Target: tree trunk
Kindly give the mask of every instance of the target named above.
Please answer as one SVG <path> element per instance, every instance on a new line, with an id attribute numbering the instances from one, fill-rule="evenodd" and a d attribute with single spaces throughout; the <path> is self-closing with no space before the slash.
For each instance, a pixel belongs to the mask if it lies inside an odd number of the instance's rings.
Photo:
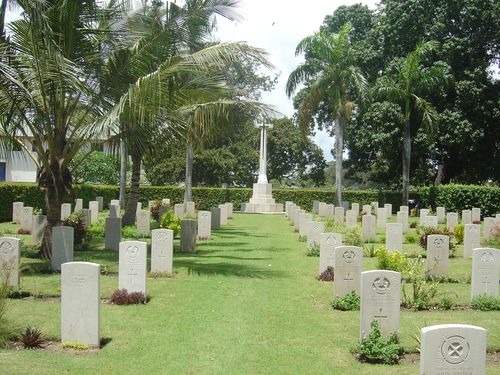
<path id="1" fill-rule="evenodd" d="M 7 4 L 8 0 L 3 0 L 1 1 L 0 10 L 0 36 L 3 38 L 5 35 L 5 20 Z"/>
<path id="2" fill-rule="evenodd" d="M 402 205 L 407 207 L 409 198 L 409 188 L 410 170 L 411 148 L 411 137 L 410 122 L 408 117 L 404 124 L 403 145 L 403 157 L 402 161 L 403 167 L 403 177 L 402 200 Z"/>
<path id="3" fill-rule="evenodd" d="M 336 205 L 341 207 L 342 203 L 342 187 L 343 167 L 342 163 L 343 151 L 343 140 L 344 122 L 344 118 L 341 116 L 337 116 L 335 127 L 335 156 L 336 170 L 335 174 L 336 194 Z"/>
<path id="4" fill-rule="evenodd" d="M 139 194 L 140 178 L 142 155 L 138 153 L 132 153 L 132 169 L 130 189 L 128 195 L 126 204 L 126 208 L 122 220 L 122 226 L 127 226 L 134 225 L 136 220 L 136 214 L 138 198 Z"/>
<path id="5" fill-rule="evenodd" d="M 186 164 L 185 185 L 184 204 L 184 208 L 185 212 L 187 208 L 187 202 L 192 201 L 192 182 L 193 160 L 193 147 L 191 143 L 187 143 L 186 152 Z"/>
<path id="6" fill-rule="evenodd" d="M 444 164 L 440 163 L 438 166 L 438 169 L 436 177 L 434 183 L 435 185 L 439 185 L 442 183 L 444 176 Z"/>
<path id="7" fill-rule="evenodd" d="M 123 208 L 125 205 L 125 190 L 126 186 L 127 168 L 127 155 L 125 142 L 122 140 L 120 140 L 120 185 L 119 196 L 120 204 Z"/>

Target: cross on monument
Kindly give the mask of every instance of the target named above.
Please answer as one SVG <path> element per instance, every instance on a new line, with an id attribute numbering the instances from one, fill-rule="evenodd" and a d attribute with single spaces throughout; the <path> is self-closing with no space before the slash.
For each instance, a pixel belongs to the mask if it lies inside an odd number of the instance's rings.
<path id="1" fill-rule="evenodd" d="M 260 140 L 260 145 L 259 168 L 259 174 L 257 183 L 261 183 L 266 184 L 268 183 L 267 176 L 267 129 L 270 129 L 274 126 L 271 124 L 267 124 L 264 123 L 260 124 L 256 124 L 255 127 L 261 129 Z"/>
<path id="2" fill-rule="evenodd" d="M 479 282 L 483 285 L 484 285 L 484 292 L 487 293 L 488 293 L 488 288 L 489 284 L 493 284 L 492 283 L 487 277 L 488 276 L 485 276 L 483 281 Z"/>
<path id="3" fill-rule="evenodd" d="M 132 268 L 128 274 L 128 276 L 130 276 L 131 285 L 134 285 L 134 276 L 137 276 L 138 275 L 136 271 L 134 274 L 134 269 Z"/>
<path id="4" fill-rule="evenodd" d="M 331 252 L 327 255 L 329 255 L 327 258 L 328 262 L 328 266 L 330 266 L 334 267 L 335 261 L 335 256 L 334 252 Z"/>
<path id="5" fill-rule="evenodd" d="M 382 324 L 382 319 L 385 319 L 389 316 L 385 315 L 382 315 L 382 308 L 379 308 L 379 313 L 373 316 L 379 320 L 379 328 L 381 328 Z"/>

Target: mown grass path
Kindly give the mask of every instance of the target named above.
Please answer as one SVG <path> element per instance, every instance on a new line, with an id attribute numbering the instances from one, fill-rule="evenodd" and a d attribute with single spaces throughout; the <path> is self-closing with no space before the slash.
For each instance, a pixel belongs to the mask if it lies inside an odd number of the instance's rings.
<path id="1" fill-rule="evenodd" d="M 175 275 L 171 278 L 148 279 L 148 292 L 152 299 L 149 304 L 140 306 L 118 306 L 103 304 L 101 314 L 102 336 L 112 339 L 98 354 L 78 355 L 40 351 L 0 351 L 0 374 L 318 374 L 416 374 L 419 365 L 382 366 L 357 363 L 350 352 L 358 339 L 359 312 L 340 312 L 331 310 L 332 284 L 315 281 L 319 259 L 305 256 L 305 244 L 297 241 L 297 236 L 283 216 L 267 215 L 236 215 L 211 241 L 199 243 L 196 255 L 176 254 L 174 260 Z M 403 312 L 401 324 L 402 342 L 408 349 L 418 345 L 410 336 L 418 333 L 421 326 L 448 322 L 476 324 L 490 329 L 488 346 L 500 347 L 498 313 L 455 311 L 451 312 Z M 24 326 L 31 324 L 41 328 L 48 335 L 59 337 L 59 303 L 43 301 L 11 301 L 8 318 L 17 325 Z M 53 289 L 59 284 L 59 275 L 25 277 L 22 289 Z M 118 285 L 117 276 L 101 276 L 102 296 L 107 298 Z M 117 256 L 105 260 L 110 269 L 116 269 Z M 499 373 L 500 366 L 489 366 L 489 374 Z M 92 255 L 87 253 L 76 257 L 92 262 Z M 364 268 L 372 268 L 373 262 L 367 261 Z"/>

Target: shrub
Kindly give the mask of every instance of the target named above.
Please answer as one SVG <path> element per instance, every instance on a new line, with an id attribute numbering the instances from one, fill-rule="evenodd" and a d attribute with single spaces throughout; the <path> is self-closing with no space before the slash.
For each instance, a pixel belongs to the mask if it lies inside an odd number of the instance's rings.
<path id="1" fill-rule="evenodd" d="M 307 248 L 307 250 L 306 255 L 308 256 L 315 257 L 319 257 L 320 255 L 320 247 L 318 244 L 314 243 L 313 245 Z"/>
<path id="2" fill-rule="evenodd" d="M 160 208 L 164 207 L 166 208 L 170 207 L 168 205 L 164 205 L 162 199 L 156 199 L 154 203 L 151 207 L 150 210 L 152 218 L 156 221 L 158 221 L 160 220 L 159 215 L 160 212 Z"/>
<path id="3" fill-rule="evenodd" d="M 458 224 L 454 229 L 454 237 L 457 244 L 461 244 L 463 243 L 464 235 L 464 225 L 462 224 Z"/>
<path id="4" fill-rule="evenodd" d="M 7 311 L 8 306 L 7 301 L 8 294 L 9 292 L 9 288 L 7 284 L 1 281 L 0 282 L 0 347 L 4 345 L 7 341 L 9 337 L 10 333 L 10 326 L 5 318 L 5 315 Z"/>
<path id="5" fill-rule="evenodd" d="M 298 242 L 307 242 L 307 236 L 299 236 L 298 238 Z"/>
<path id="6" fill-rule="evenodd" d="M 98 222 L 93 224 L 87 229 L 87 233 L 86 233 L 88 238 L 104 238 L 105 232 L 105 226 L 103 221 L 99 220 Z"/>
<path id="7" fill-rule="evenodd" d="M 471 303 L 471 308 L 476 309 L 483 311 L 499 311 L 500 309 L 500 297 L 497 297 L 485 295 L 481 295 L 474 298 Z"/>
<path id="8" fill-rule="evenodd" d="M 344 296 L 335 298 L 332 302 L 333 309 L 338 310 L 345 311 L 360 310 L 360 296 L 356 291 L 352 291 Z"/>
<path id="9" fill-rule="evenodd" d="M 418 239 L 418 236 L 414 233 L 406 233 L 404 237 L 406 243 L 410 244 L 414 244 L 417 243 Z"/>
<path id="10" fill-rule="evenodd" d="M 365 338 L 361 342 L 357 347 L 357 351 L 359 354 L 359 360 L 374 363 L 397 364 L 401 355 L 403 354 L 403 350 L 399 343 L 399 339 L 396 332 L 391 333 L 387 339 L 382 336 L 380 330 L 378 322 L 374 320 L 371 324 L 371 333 Z"/>
<path id="11" fill-rule="evenodd" d="M 446 295 L 442 297 L 440 302 L 439 305 L 442 308 L 446 310 L 450 310 L 453 307 L 455 303 L 454 299 L 447 295 Z"/>
<path id="12" fill-rule="evenodd" d="M 138 238 L 138 235 L 137 230 L 135 226 L 126 226 L 122 228 L 122 236 L 125 238 Z"/>
<path id="13" fill-rule="evenodd" d="M 376 249 L 377 263 L 378 269 L 389 270 L 404 273 L 409 267 L 409 261 L 407 257 L 399 252 L 389 252 L 385 246 L 381 246 Z"/>
<path id="14" fill-rule="evenodd" d="M 35 328 L 29 327 L 27 327 L 25 331 L 20 335 L 20 339 L 22 344 L 25 349 L 38 349 L 42 348 L 45 341 L 42 336 L 42 334 L 40 330 Z"/>
<path id="15" fill-rule="evenodd" d="M 424 260 L 419 257 L 409 262 L 409 265 L 404 272 L 404 276 L 402 292 L 403 292 L 402 304 L 407 307 L 421 310 L 429 309 L 431 307 L 432 299 L 436 296 L 437 292 L 438 282 L 431 280 L 426 280 L 424 273 Z"/>
<path id="16" fill-rule="evenodd" d="M 326 270 L 320 273 L 317 278 L 320 281 L 334 281 L 334 268 L 330 266 L 328 266 Z"/>
<path id="17" fill-rule="evenodd" d="M 445 235 L 450 237 L 450 234 L 447 227 L 445 226 L 439 226 L 438 228 L 428 227 L 422 227 L 421 229 L 423 233 L 422 234 L 420 238 L 420 245 L 423 249 L 427 249 L 427 237 L 430 235 Z M 449 243 L 450 249 L 450 251 L 454 252 L 455 242 L 450 239 Z"/>
<path id="18" fill-rule="evenodd" d="M 368 244 L 365 244 L 363 247 L 364 251 L 364 255 L 368 257 L 375 257 L 377 254 L 377 249 L 374 244 L 370 244 L 372 243 Z"/>
<path id="19" fill-rule="evenodd" d="M 343 243 L 346 245 L 362 247 L 363 246 L 363 242 L 361 230 L 359 226 L 352 226 L 354 227 L 347 228 L 343 234 Z"/>
<path id="20" fill-rule="evenodd" d="M 87 232 L 84 226 L 82 213 L 78 213 L 74 213 L 70 215 L 67 219 L 62 222 L 62 226 L 69 226 L 74 228 L 74 246 L 82 244 L 86 236 Z"/>
<path id="21" fill-rule="evenodd" d="M 165 228 L 173 230 L 174 234 L 174 238 L 178 236 L 180 232 L 181 222 L 179 218 L 175 218 L 174 215 L 173 211 L 169 209 L 166 213 L 164 213 L 161 219 L 160 224 L 160 228 Z"/>
<path id="22" fill-rule="evenodd" d="M 120 290 L 115 290 L 111 297 L 111 303 L 118 305 L 142 304 L 144 304 L 147 302 L 144 293 L 140 292 L 135 292 L 129 293 L 125 288 Z"/>
<path id="23" fill-rule="evenodd" d="M 88 350 L 89 348 L 87 344 L 75 342 L 63 342 L 62 345 L 63 348 L 68 349 L 84 350 Z"/>

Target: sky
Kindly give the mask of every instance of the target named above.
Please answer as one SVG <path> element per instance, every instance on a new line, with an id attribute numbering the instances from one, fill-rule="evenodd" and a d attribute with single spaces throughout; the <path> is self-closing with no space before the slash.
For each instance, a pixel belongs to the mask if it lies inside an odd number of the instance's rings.
<path id="1" fill-rule="evenodd" d="M 319 0 L 300 1 L 296 0 L 241 0 L 238 12 L 245 18 L 239 22 L 234 22 L 218 17 L 216 36 L 223 42 L 243 41 L 253 46 L 263 48 L 270 54 L 269 58 L 280 74 L 278 82 L 274 90 L 268 93 L 263 93 L 262 99 L 265 103 L 273 105 L 284 115 L 291 117 L 294 112 L 292 100 L 288 98 L 285 92 L 285 87 L 288 76 L 303 60 L 302 56 L 295 56 L 295 49 L 300 40 L 318 30 L 325 16 L 333 13 L 335 9 L 342 5 L 352 5 L 356 3 L 362 3 L 374 9 L 378 1 L 372 0 L 365 1 L 355 0 L 351 1 Z M 311 138 L 321 147 L 327 160 L 333 159 L 330 151 L 333 147 L 333 138 L 327 133 L 317 131 L 315 136 Z"/>

